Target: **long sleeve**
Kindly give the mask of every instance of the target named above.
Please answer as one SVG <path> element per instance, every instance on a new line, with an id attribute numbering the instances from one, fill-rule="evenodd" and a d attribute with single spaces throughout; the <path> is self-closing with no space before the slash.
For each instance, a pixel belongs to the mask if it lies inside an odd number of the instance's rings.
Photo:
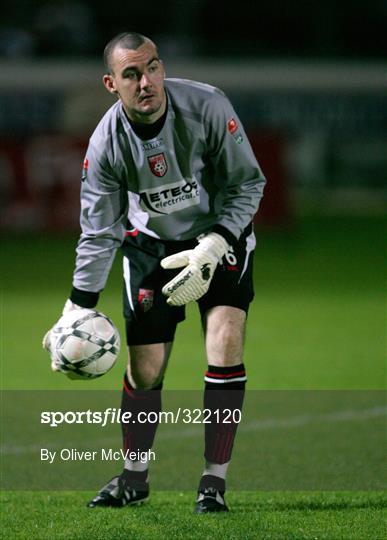
<path id="1" fill-rule="evenodd" d="M 73 277 L 73 287 L 82 291 L 97 293 L 104 288 L 117 250 L 123 242 L 127 216 L 128 202 L 127 192 L 121 179 L 113 173 L 106 155 L 106 149 L 102 152 L 98 151 L 96 147 L 90 142 L 86 155 L 83 171 L 81 190 L 81 212 L 80 221 L 82 232 L 78 243 L 75 269 Z"/>
<path id="2" fill-rule="evenodd" d="M 209 156 L 214 168 L 215 181 L 220 191 L 218 199 L 218 219 L 214 230 L 224 228 L 228 231 L 237 239 L 245 228 L 251 221 L 259 206 L 266 181 L 255 157 L 241 122 L 228 99 L 219 91 L 208 109 L 206 117 L 206 135 L 210 151 Z"/>

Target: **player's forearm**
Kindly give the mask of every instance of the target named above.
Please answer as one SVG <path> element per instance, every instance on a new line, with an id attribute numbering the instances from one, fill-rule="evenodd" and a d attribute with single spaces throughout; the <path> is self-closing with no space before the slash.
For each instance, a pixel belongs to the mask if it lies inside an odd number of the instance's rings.
<path id="1" fill-rule="evenodd" d="M 114 259 L 117 250 L 122 244 L 124 237 L 124 216 L 113 227 L 106 229 L 83 232 L 78 242 L 75 268 L 73 276 L 73 288 L 70 298 L 74 303 L 83 307 L 94 307 L 98 301 L 99 294 L 105 287 Z"/>
<path id="2" fill-rule="evenodd" d="M 73 279 L 73 290 L 70 298 L 74 303 L 83 307 L 94 307 L 98 300 L 98 293 L 104 289 L 117 250 L 123 243 L 125 231 L 125 225 L 127 218 L 127 200 L 120 186 L 111 185 L 114 191 L 108 192 L 101 191 L 101 186 L 92 184 L 92 177 L 82 184 L 82 206 L 80 220 L 82 231 L 76 250 L 77 254 Z"/>
<path id="3" fill-rule="evenodd" d="M 97 293 L 104 289 L 117 250 L 122 243 L 123 234 L 116 236 L 112 235 L 108 237 L 90 237 L 82 235 L 79 241 L 77 249 L 76 265 L 73 277 L 73 286 L 77 289 L 94 293 Z"/>
<path id="4" fill-rule="evenodd" d="M 234 185 L 227 188 L 217 223 L 213 228 L 214 232 L 221 234 L 230 244 L 234 243 L 233 238 L 238 239 L 247 226 L 252 220 L 259 207 L 260 202 L 263 196 L 263 192 L 266 181 L 264 176 L 260 172 L 259 176 L 238 185 Z"/>

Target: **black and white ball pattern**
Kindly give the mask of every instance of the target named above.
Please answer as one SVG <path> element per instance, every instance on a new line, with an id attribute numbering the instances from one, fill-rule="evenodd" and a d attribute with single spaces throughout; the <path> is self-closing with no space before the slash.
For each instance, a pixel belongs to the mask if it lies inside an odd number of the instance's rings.
<path id="1" fill-rule="evenodd" d="M 100 377 L 112 368 L 118 356 L 120 348 L 120 338 L 119 333 L 114 324 L 107 316 L 94 310 L 86 309 L 70 311 L 61 317 L 52 330 L 50 337 L 50 349 L 52 360 L 63 372 L 67 372 L 71 378 L 93 378 Z"/>

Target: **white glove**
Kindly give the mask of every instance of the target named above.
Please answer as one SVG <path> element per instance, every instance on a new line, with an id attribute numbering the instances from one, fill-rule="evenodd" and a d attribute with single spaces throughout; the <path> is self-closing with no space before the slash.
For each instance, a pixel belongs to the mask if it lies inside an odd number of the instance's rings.
<path id="1" fill-rule="evenodd" d="M 211 232 L 199 240 L 199 244 L 193 249 L 180 252 L 162 259 L 161 266 L 165 269 L 172 269 L 184 266 L 187 267 L 163 287 L 162 292 L 168 297 L 167 302 L 169 305 L 178 306 L 184 305 L 201 297 L 206 293 L 209 288 L 216 267 L 229 248 L 227 241 L 219 234 Z"/>
<path id="2" fill-rule="evenodd" d="M 71 311 L 83 309 L 82 307 L 75 304 L 69 299 L 67 299 L 62 312 L 62 316 Z M 52 329 L 50 329 L 44 336 L 42 342 L 42 344 L 43 348 L 50 352 L 50 337 Z M 52 360 L 51 365 L 51 369 L 54 371 L 61 371 L 60 366 Z M 62 371 L 66 374 L 67 376 L 67 372 Z"/>

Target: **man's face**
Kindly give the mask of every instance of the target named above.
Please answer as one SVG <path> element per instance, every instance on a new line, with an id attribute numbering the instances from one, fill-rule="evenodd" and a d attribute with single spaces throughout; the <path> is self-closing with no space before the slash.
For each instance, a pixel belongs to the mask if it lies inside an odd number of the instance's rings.
<path id="1" fill-rule="evenodd" d="M 109 92 L 118 94 L 122 102 L 126 113 L 131 120 L 142 123 L 153 123 L 162 115 L 165 109 L 166 98 L 164 88 L 164 79 L 165 73 L 163 65 L 159 59 L 156 48 L 151 41 L 147 41 L 136 50 L 122 48 L 118 46 L 114 49 L 111 58 L 111 74 L 103 76 L 103 82 Z"/>

